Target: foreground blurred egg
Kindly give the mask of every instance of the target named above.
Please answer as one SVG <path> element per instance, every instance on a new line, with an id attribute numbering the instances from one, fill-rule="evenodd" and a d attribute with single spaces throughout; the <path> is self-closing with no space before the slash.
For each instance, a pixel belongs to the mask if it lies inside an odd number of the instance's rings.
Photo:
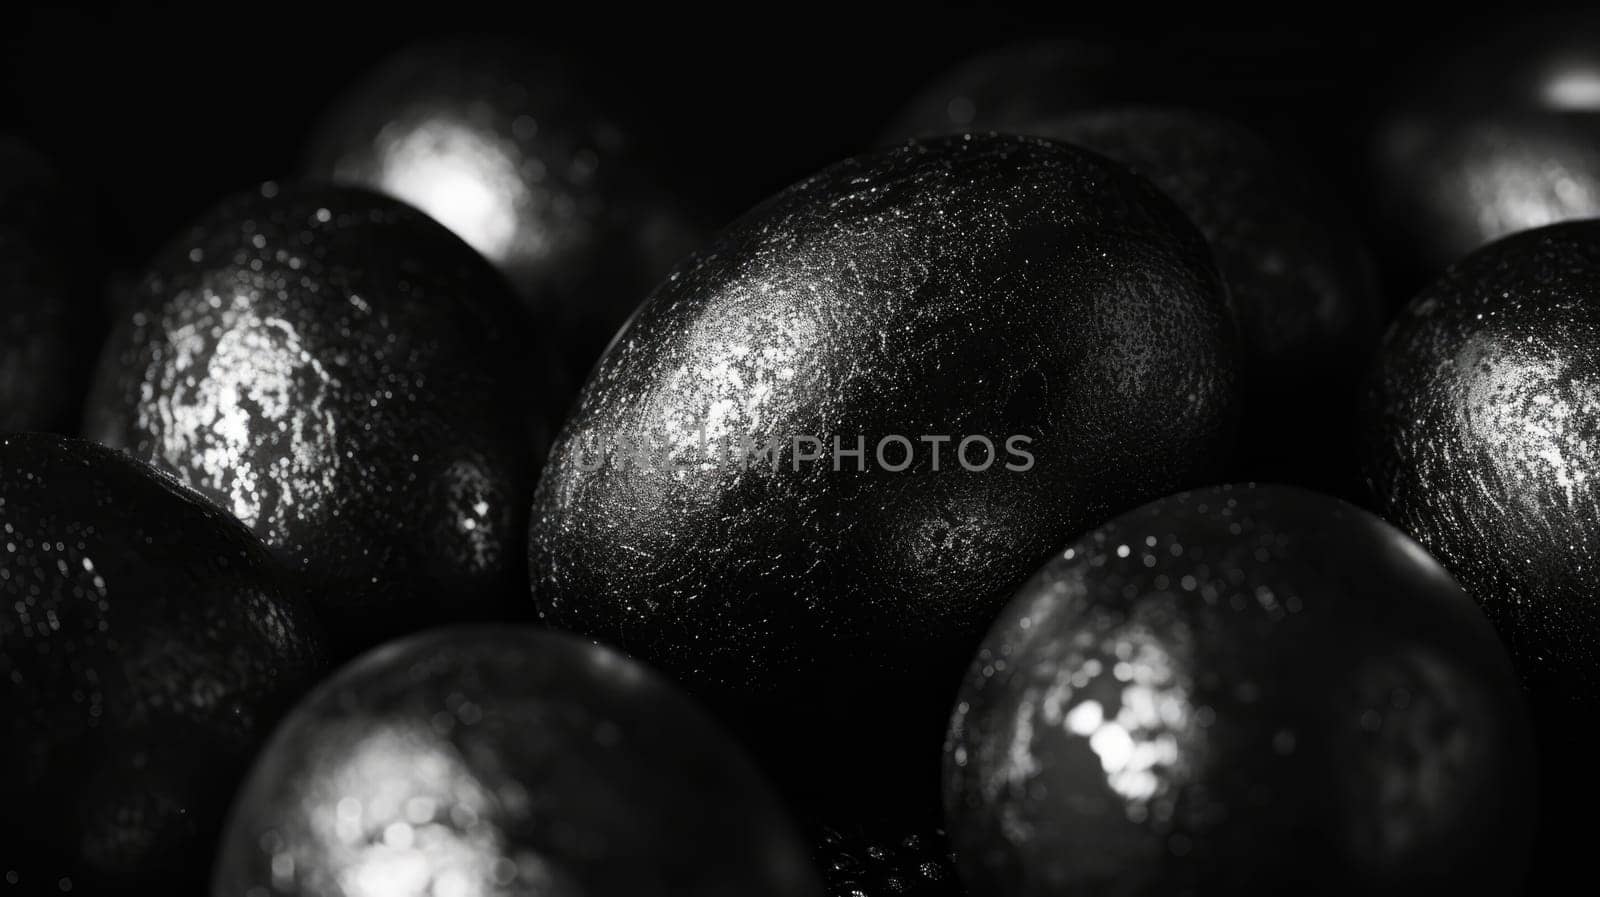
<path id="1" fill-rule="evenodd" d="M 76 428 L 76 416 L 101 334 L 93 284 L 85 271 L 84 246 L 91 233 L 86 204 L 74 196 L 48 161 L 19 141 L 0 135 L 0 431 L 71 430 Z"/>
<path id="2" fill-rule="evenodd" d="M 1123 516 L 1074 543 L 1026 584 L 985 641 L 954 712 L 946 752 L 946 809 L 960 870 L 972 893 L 1000 897 L 1067 894 L 1498 895 L 1517 892 L 1526 864 L 1534 784 L 1527 721 L 1510 665 L 1487 622 L 1453 580 L 1416 544 L 1375 517 L 1333 499 L 1285 487 L 1218 487 L 1163 499 Z"/>
<path id="3" fill-rule="evenodd" d="M 1152 180 L 1193 221 L 1212 246 L 1238 316 L 1244 360 L 1241 382 L 1246 401 L 1236 472 L 1248 479 L 1297 480 L 1330 486 L 1336 478 L 1329 474 L 1352 454 L 1349 441 L 1359 378 L 1379 337 L 1381 304 L 1370 263 L 1360 242 L 1321 184 L 1283 151 L 1242 126 L 1206 113 L 1155 107 L 1130 107 L 1017 124 L 1018 131 L 1065 141 L 1104 154 Z"/>
<path id="4" fill-rule="evenodd" d="M 1448 44 L 1417 66 L 1410 83 L 1397 92 L 1372 133 L 1370 150 L 1377 203 L 1394 245 L 1395 261 L 1428 278 L 1468 252 L 1509 233 L 1567 220 L 1600 215 L 1600 17 L 1551 17 L 1491 34 L 1477 33 Z"/>
<path id="5" fill-rule="evenodd" d="M 615 653 L 568 636 L 515 627 L 438 629 L 374 650 L 346 667 L 301 704 L 275 733 L 236 800 L 215 874 L 215 897 L 285 894 L 306 897 L 514 897 L 667 897 L 819 897 L 821 891 L 801 841 L 754 768 L 696 706 L 652 672 Z"/>
<path id="6" fill-rule="evenodd" d="M 1056 544 L 1112 513 L 1211 473 L 1228 449 L 1235 402 L 1231 335 L 1218 279 L 1199 234 L 1151 185 L 1098 157 L 1040 139 L 985 137 L 914 144 L 840 163 L 772 198 L 683 265 L 656 291 L 598 366 L 556 447 L 536 495 L 531 547 L 535 596 L 547 621 L 619 643 L 702 689 L 753 698 L 770 710 L 804 699 L 816 712 L 788 716 L 788 743 L 849 732 L 859 770 L 880 769 L 862 758 L 921 728 L 886 723 L 929 704 L 928 759 L 936 763 L 938 728 L 964 659 L 1001 601 Z M 893 735 L 879 741 L 848 720 L 854 715 Z M 812 766 L 839 752 L 837 742 L 804 761 Z M 777 445 L 759 461 L 749 446 Z M 898 768 L 915 759 L 890 751 Z"/>
<path id="7" fill-rule="evenodd" d="M 511 44 L 458 41 L 414 47 L 397 55 L 348 92 L 325 117 L 307 151 L 308 175 L 375 189 L 415 205 L 454 231 L 503 272 L 542 325 L 557 331 L 575 387 L 613 334 L 672 263 L 700 243 L 702 235 L 685 206 L 648 180 L 625 131 L 606 118 L 578 84 L 580 72 L 545 53 Z"/>
<path id="8" fill-rule="evenodd" d="M 1427 546 L 1478 600 L 1510 648 L 1526 681 L 1539 695 L 1600 703 L 1600 605 L 1594 590 L 1594 571 L 1600 563 L 1600 252 L 1600 221 L 1553 225 L 1507 238 L 1470 255 L 1412 301 L 1386 338 L 1368 399 L 1364 432 L 1366 474 L 1380 512 Z"/>
<path id="9" fill-rule="evenodd" d="M 167 469 L 238 516 L 304 577 L 341 642 L 361 647 L 409 627 L 489 613 L 523 602 L 525 517 L 540 444 L 527 420 L 546 396 L 530 367 L 546 355 L 499 277 L 465 244 L 414 209 L 374 193 L 349 189 L 268 186 L 228 200 L 172 243 L 154 262 L 104 353 L 87 417 L 87 434 Z"/>
<path id="10" fill-rule="evenodd" d="M 147 467 L 99 445 L 41 435 L 0 436 L 0 775 L 0 893 L 195 893 L 203 884 L 207 861 L 230 792 L 277 715 L 307 687 L 322 665 L 321 635 L 258 540 L 229 516 Z"/>

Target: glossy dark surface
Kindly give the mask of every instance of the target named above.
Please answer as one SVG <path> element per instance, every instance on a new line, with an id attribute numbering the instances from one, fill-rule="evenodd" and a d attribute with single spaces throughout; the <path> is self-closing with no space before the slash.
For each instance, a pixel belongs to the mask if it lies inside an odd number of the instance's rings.
<path id="1" fill-rule="evenodd" d="M 93 263 L 82 257 L 92 232 L 86 203 L 68 187 L 47 159 L 16 139 L 0 135 L 0 431 L 73 431 L 101 329 L 93 288 L 85 266 Z"/>
<path id="2" fill-rule="evenodd" d="M 1600 214 L 1600 18 L 1592 15 L 1537 18 L 1462 34 L 1428 54 L 1397 88 L 1386 92 L 1390 98 L 1370 137 L 1372 194 L 1382 214 L 1398 260 L 1429 279 L 1468 252 L 1515 231 Z"/>
<path id="3" fill-rule="evenodd" d="M 696 706 L 652 672 L 614 652 L 565 635 L 518 627 L 466 628 L 430 631 L 374 650 L 340 671 L 297 708 L 277 731 L 242 789 L 230 819 L 212 893 L 220 897 L 252 893 L 350 897 L 425 894 L 639 897 L 691 894 L 707 897 L 821 897 L 804 845 L 751 765 Z"/>
<path id="4" fill-rule="evenodd" d="M 90 443 L 38 435 L 0 435 L 0 761 L 6 773 L 0 779 L 0 890 L 9 893 L 193 893 L 203 886 L 204 856 L 209 856 L 228 799 L 260 738 L 322 668 L 321 633 L 258 541 L 235 521 L 197 496 L 131 459 Z"/>
<path id="5" fill-rule="evenodd" d="M 911 831 L 897 827 L 866 824 L 821 827 L 814 834 L 814 850 L 825 881 L 828 897 L 963 897 L 965 892 L 960 885 L 943 830 Z"/>
<path id="6" fill-rule="evenodd" d="M 1443 569 L 1410 539 L 1366 512 L 1317 494 L 1284 487 L 1217 487 L 1160 500 L 1114 520 L 1065 549 L 1019 592 L 976 656 L 953 717 L 946 752 L 946 808 L 962 876 L 974 893 L 1015 895 L 1328 894 L 1515 894 L 1525 870 L 1534 787 L 1528 724 L 1510 664 L 1483 616 Z"/>
<path id="7" fill-rule="evenodd" d="M 944 714 L 961 667 L 991 615 L 1052 546 L 1120 509 L 1212 473 L 1227 450 L 1235 406 L 1232 344 L 1218 280 L 1199 235 L 1154 188 L 1096 157 L 1044 140 L 984 137 L 913 145 L 841 163 L 775 196 L 670 275 L 603 359 L 557 444 L 536 496 L 531 547 L 535 597 L 546 621 L 618 643 L 701 690 L 732 693 L 773 709 L 796 699 L 815 709 L 783 720 L 786 744 L 843 730 L 861 741 L 859 749 L 829 743 L 803 762 L 814 767 L 833 755 L 862 770 L 876 745 L 851 718 L 880 724 L 925 701 L 929 722 Z M 892 472 L 872 457 L 881 438 L 953 435 L 937 471 L 924 444 L 907 470 Z M 796 462 L 791 439 L 804 433 L 866 446 L 865 471 L 850 459 Z M 954 461 L 955 441 L 985 433 L 996 443 L 997 462 L 981 473 Z M 777 462 L 742 466 L 719 455 L 741 439 L 781 441 Z M 680 470 L 646 469 L 612 447 L 645 442 L 667 446 Z M 1032 468 L 1016 472 L 1003 440 L 1018 433 L 1031 437 Z M 937 762 L 936 723 L 924 731 L 926 760 Z M 885 448 L 890 467 L 901 462 L 903 448 Z"/>
<path id="8" fill-rule="evenodd" d="M 1348 457 L 1358 381 L 1379 338 L 1382 306 L 1371 264 L 1351 224 L 1316 177 L 1289 152 L 1228 119 L 1205 113 L 1163 107 L 1126 107 L 1016 124 L 1018 131 L 1071 143 L 1104 154 L 1152 180 L 1195 224 L 1213 248 L 1238 318 L 1244 362 L 1240 383 L 1247 401 L 1234 475 L 1244 479 L 1325 483 L 1330 469 Z"/>
<path id="9" fill-rule="evenodd" d="M 503 272 L 544 328 L 556 333 L 575 389 L 620 325 L 678 258 L 695 248 L 705 237 L 689 207 L 651 182 L 639 163 L 637 142 L 586 93 L 579 67 L 538 48 L 478 40 L 418 45 L 395 55 L 347 92 L 324 117 L 307 150 L 308 175 L 375 189 L 417 206 L 453 230 Z"/>
<path id="10" fill-rule="evenodd" d="M 1600 700 L 1600 610 L 1592 574 L 1600 563 L 1600 253 L 1600 222 L 1559 224 L 1507 238 L 1469 256 L 1412 301 L 1389 332 L 1371 384 L 1365 423 L 1365 467 L 1374 500 L 1385 516 L 1427 546 L 1480 603 L 1511 650 L 1527 683 L 1543 697 L 1563 696 L 1592 704 Z"/>
<path id="11" fill-rule="evenodd" d="M 546 354 L 541 342 L 526 331 L 513 297 L 486 263 L 450 233 L 412 208 L 364 190 L 269 185 L 228 200 L 175 240 L 154 262 L 105 350 L 85 423 L 88 435 L 168 469 L 244 521 L 305 580 L 340 640 L 358 647 L 414 626 L 490 613 L 523 603 L 525 516 L 541 440 L 527 420 L 547 398 L 530 369 Z"/>

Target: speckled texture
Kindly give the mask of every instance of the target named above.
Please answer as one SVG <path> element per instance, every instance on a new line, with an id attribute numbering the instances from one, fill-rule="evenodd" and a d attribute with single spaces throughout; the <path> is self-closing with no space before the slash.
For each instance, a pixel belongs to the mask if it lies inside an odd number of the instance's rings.
<path id="1" fill-rule="evenodd" d="M 152 266 L 104 352 L 85 425 L 90 436 L 168 469 L 242 519 L 303 577 L 342 643 L 361 647 L 395 631 L 522 606 L 526 509 L 542 440 L 527 421 L 549 397 L 531 369 L 545 356 L 543 337 L 530 333 L 502 280 L 467 246 L 416 210 L 365 190 L 269 185 L 226 201 L 171 244 Z"/>
<path id="2" fill-rule="evenodd" d="M 86 203 L 73 193 L 47 159 L 16 139 L 0 136 L 0 431 L 74 430 L 96 343 L 102 334 L 92 285 L 85 269 L 93 261 L 83 258 L 92 235 Z"/>
<path id="3" fill-rule="evenodd" d="M 976 656 L 954 714 L 946 750 L 946 808 L 962 876 L 976 894 L 1235 895 L 1501 895 L 1518 891 L 1532 822 L 1531 743 L 1513 671 L 1490 626 L 1448 574 L 1410 539 L 1364 511 L 1317 494 L 1284 487 L 1216 487 L 1156 501 L 1095 530 L 1059 554 L 1020 591 Z"/>
<path id="4" fill-rule="evenodd" d="M 1331 483 L 1330 470 L 1354 453 L 1349 442 L 1359 380 L 1380 337 L 1381 303 L 1371 264 L 1351 225 L 1324 188 L 1293 155 L 1233 121 L 1210 114 L 1164 107 L 1124 107 L 1017 124 L 1017 131 L 1069 142 L 1104 154 L 1152 180 L 1193 221 L 1212 247 L 1238 317 L 1244 361 L 1241 384 L 1247 402 L 1233 474 L 1245 479 L 1294 480 L 1316 485 Z"/>
<path id="5" fill-rule="evenodd" d="M 815 852 L 825 880 L 828 897 L 964 897 L 943 830 L 911 831 L 890 825 L 850 824 L 839 826 L 823 826 L 814 834 Z"/>
<path id="6" fill-rule="evenodd" d="M 1542 694 L 1600 703 L 1600 610 L 1593 579 L 1600 566 L 1600 276 L 1600 221 L 1546 227 L 1502 240 L 1468 257 L 1413 300 L 1390 330 L 1371 384 L 1365 423 L 1365 467 L 1374 500 L 1384 515 L 1429 547 L 1478 600 L 1508 645 L 1527 683 Z"/>
<path id="7" fill-rule="evenodd" d="M 1200 236 L 1151 185 L 1096 157 L 1039 139 L 975 137 L 912 145 L 838 164 L 768 200 L 669 276 L 603 359 L 556 446 L 536 495 L 531 548 L 536 600 L 548 622 L 616 642 L 698 688 L 755 698 L 770 709 L 798 700 L 823 709 L 781 721 L 789 745 L 843 731 L 882 747 L 918 728 L 883 724 L 920 702 L 932 705 L 926 756 L 937 758 L 938 722 L 978 635 L 1011 590 L 1060 542 L 1112 513 L 1212 473 L 1227 449 L 1234 410 L 1233 349 L 1219 282 Z M 702 461 L 741 439 L 789 441 L 801 434 L 837 435 L 844 449 L 866 440 L 865 472 L 851 461 L 796 464 L 786 448 L 775 466 Z M 881 437 L 953 434 L 938 471 L 925 444 L 909 469 L 891 473 L 871 457 Z M 645 440 L 671 445 L 681 471 L 649 470 L 615 457 L 594 469 L 604 447 Z M 996 442 L 998 462 L 980 474 L 951 461 L 955 438 L 986 433 Z M 1002 440 L 1017 433 L 1032 437 L 1033 468 L 1015 472 Z M 887 741 L 865 738 L 852 713 L 892 734 Z M 901 694 L 886 689 L 886 680 L 919 683 Z M 700 455 L 698 429 L 703 424 L 709 449 Z"/>
<path id="8" fill-rule="evenodd" d="M 0 769 L 0 893 L 195 893 L 203 884 L 204 865 L 194 859 L 209 855 L 229 795 L 260 738 L 322 668 L 321 633 L 256 538 L 220 510 L 142 464 L 94 444 L 39 435 L 0 435 Z"/>
<path id="9" fill-rule="evenodd" d="M 431 631 L 372 651 L 338 673 L 297 708 L 274 735 L 241 793 L 229 822 L 212 892 L 217 897 L 263 894 L 339 897 L 466 894 L 488 897 L 676 897 L 820 897 L 821 889 L 802 842 L 753 768 L 700 709 L 655 674 L 612 651 L 564 635 L 519 627 L 467 628 Z"/>
<path id="10" fill-rule="evenodd" d="M 585 92 L 580 68 L 537 48 L 481 39 L 417 45 L 396 55 L 350 89 L 324 117 L 306 152 L 309 175 L 384 191 L 431 214 L 480 251 L 505 274 L 542 325 L 559 333 L 572 388 L 576 388 L 620 325 L 679 257 L 699 246 L 705 235 L 688 203 L 652 183 L 640 163 L 638 142 Z"/>
<path id="11" fill-rule="evenodd" d="M 1534 19 L 1518 25 L 1460 35 L 1421 60 L 1407 82 L 1397 85 L 1370 133 L 1370 180 L 1397 261 L 1429 279 L 1470 251 L 1513 232 L 1600 213 L 1600 16 L 1581 14 Z"/>

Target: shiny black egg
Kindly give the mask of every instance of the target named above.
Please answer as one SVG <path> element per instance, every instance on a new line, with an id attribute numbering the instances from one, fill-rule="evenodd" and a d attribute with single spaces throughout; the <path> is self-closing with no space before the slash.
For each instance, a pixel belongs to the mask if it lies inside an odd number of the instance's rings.
<path id="1" fill-rule="evenodd" d="M 1562 221 L 1600 216 L 1600 18 L 1588 14 L 1533 18 L 1521 23 L 1463 34 L 1426 54 L 1390 92 L 1368 135 L 1369 179 L 1375 210 L 1384 224 L 1395 266 L 1406 274 L 1426 281 L 1468 252 L 1514 232 Z"/>
<path id="2" fill-rule="evenodd" d="M 1241 383 L 1246 405 L 1239 438 L 1239 458 L 1230 472 L 1245 479 L 1299 482 L 1328 487 L 1353 487 L 1353 422 L 1359 382 L 1379 338 L 1383 309 L 1371 263 L 1352 223 L 1329 194 L 1327 185 L 1287 150 L 1225 117 L 1172 107 L 1122 107 L 1015 124 L 1017 131 L 1066 141 L 1108 156 L 1152 180 L 1195 224 L 1213 248 L 1238 319 L 1243 357 Z"/>
<path id="3" fill-rule="evenodd" d="M 964 897 L 945 834 L 941 829 L 915 830 L 872 822 L 819 826 L 814 836 L 814 848 L 829 897 Z"/>
<path id="4" fill-rule="evenodd" d="M 0 136 L 0 431 L 74 431 L 93 361 L 93 354 L 103 333 L 89 261 L 81 257 L 92 236 L 88 205 L 46 158 L 17 139 Z"/>
<path id="5" fill-rule="evenodd" d="M 462 627 L 431 631 L 374 649 L 337 673 L 291 712 L 263 751 L 231 810 L 211 892 L 218 897 L 260 893 L 289 895 L 526 894 L 544 897 L 647 897 L 691 894 L 706 897 L 819 897 L 822 893 L 804 843 L 751 763 L 697 706 L 656 674 L 615 652 L 565 635 L 519 627 Z"/>
<path id="6" fill-rule="evenodd" d="M 152 264 L 105 349 L 86 415 L 87 435 L 170 471 L 244 521 L 300 576 L 342 645 L 360 647 L 400 631 L 442 621 L 501 614 L 527 604 L 524 545 L 528 502 L 543 439 L 537 431 L 550 396 L 535 367 L 548 356 L 545 335 L 531 331 L 503 281 L 484 260 L 442 226 L 395 200 L 354 188 L 269 185 L 227 200 L 174 240 Z"/>
<path id="7" fill-rule="evenodd" d="M 1232 329 L 1208 248 L 1190 223 L 1147 182 L 1097 156 L 1041 139 L 987 136 L 914 143 L 837 164 L 770 199 L 669 275 L 603 357 L 554 449 L 535 497 L 531 541 L 534 594 L 545 621 L 617 643 L 701 690 L 755 701 L 753 716 L 804 705 L 806 712 L 777 714 L 783 741 L 811 768 L 834 761 L 869 779 L 927 758 L 936 777 L 938 730 L 965 657 L 1001 603 L 1054 546 L 1101 519 L 1177 486 L 1209 478 L 1227 454 L 1236 407 Z"/>
<path id="8" fill-rule="evenodd" d="M 699 213 L 651 178 L 639 138 L 602 108 L 580 66 L 536 48 L 497 41 L 454 40 L 415 46 L 396 54 L 347 91 L 323 117 L 306 150 L 307 175 L 378 190 L 423 209 L 481 252 L 506 276 L 541 325 L 556 334 L 575 388 L 614 333 L 670 266 L 704 239 Z"/>
<path id="9" fill-rule="evenodd" d="M 1600 221 L 1553 225 L 1511 236 L 1471 254 L 1411 301 L 1388 333 L 1368 393 L 1363 428 L 1365 469 L 1373 501 L 1384 515 L 1427 547 L 1466 586 L 1504 638 L 1528 685 L 1543 697 L 1563 697 L 1591 706 L 1600 701 L 1600 605 L 1594 593 L 1594 571 L 1600 563 L 1600 248 Z"/>
<path id="10" fill-rule="evenodd" d="M 0 435 L 0 744 L 0 803 L 0 893 L 189 894 L 200 889 L 230 793 L 278 715 L 309 686 L 324 664 L 323 634 L 264 547 L 241 524 L 179 484 L 134 460 L 98 445 L 49 435 Z"/>
<path id="11" fill-rule="evenodd" d="M 1214 487 L 1158 500 L 1094 530 L 1058 554 L 1020 590 L 975 657 L 951 720 L 945 751 L 947 821 L 962 878 L 975 895 L 1113 894 L 1500 895 L 1519 891 L 1533 825 L 1534 769 L 1526 713 L 1509 660 L 1484 617 L 1446 571 L 1411 539 L 1365 511 L 1321 495 L 1288 487 Z"/>

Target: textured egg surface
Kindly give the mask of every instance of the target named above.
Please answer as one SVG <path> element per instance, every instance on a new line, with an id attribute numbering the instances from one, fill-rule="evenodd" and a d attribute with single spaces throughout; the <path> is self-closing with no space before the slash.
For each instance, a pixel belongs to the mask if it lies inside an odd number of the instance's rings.
<path id="1" fill-rule="evenodd" d="M 214 840 L 229 796 L 277 715 L 309 685 L 324 665 L 323 633 L 262 545 L 238 522 L 169 478 L 102 446 L 44 435 L 0 435 L 0 758 L 7 773 L 0 781 L 0 879 L 21 893 L 142 893 L 199 889 Z"/>
<path id="2" fill-rule="evenodd" d="M 1386 516 L 1425 545 L 1464 585 L 1494 622 L 1529 685 L 1543 696 L 1561 695 L 1587 702 L 1600 698 L 1600 609 L 1591 583 L 1600 563 L 1600 316 L 1600 222 L 1577 222 L 1542 228 L 1509 237 L 1470 255 L 1413 300 L 1390 329 L 1370 385 L 1365 416 L 1365 466 L 1373 500 Z"/>
<path id="3" fill-rule="evenodd" d="M 1215 487 L 1158 500 L 1102 526 L 1065 549 L 1024 586 L 986 639 L 955 707 L 945 753 L 947 821 L 963 878 L 973 893 L 1018 895 L 1331 894 L 1504 894 L 1520 887 L 1533 825 L 1534 768 L 1527 716 L 1509 660 L 1483 616 L 1449 575 L 1413 541 L 1373 516 L 1329 497 L 1287 487 Z"/>
<path id="4" fill-rule="evenodd" d="M 489 613 L 522 603 L 526 506 L 540 455 L 540 402 L 548 401 L 532 368 L 543 350 L 500 278 L 469 247 L 414 209 L 365 190 L 270 184 L 225 202 L 173 242 L 152 266 L 103 355 L 85 426 L 88 435 L 168 470 L 239 517 L 303 578 L 341 640 L 363 645 L 415 625 Z"/>

